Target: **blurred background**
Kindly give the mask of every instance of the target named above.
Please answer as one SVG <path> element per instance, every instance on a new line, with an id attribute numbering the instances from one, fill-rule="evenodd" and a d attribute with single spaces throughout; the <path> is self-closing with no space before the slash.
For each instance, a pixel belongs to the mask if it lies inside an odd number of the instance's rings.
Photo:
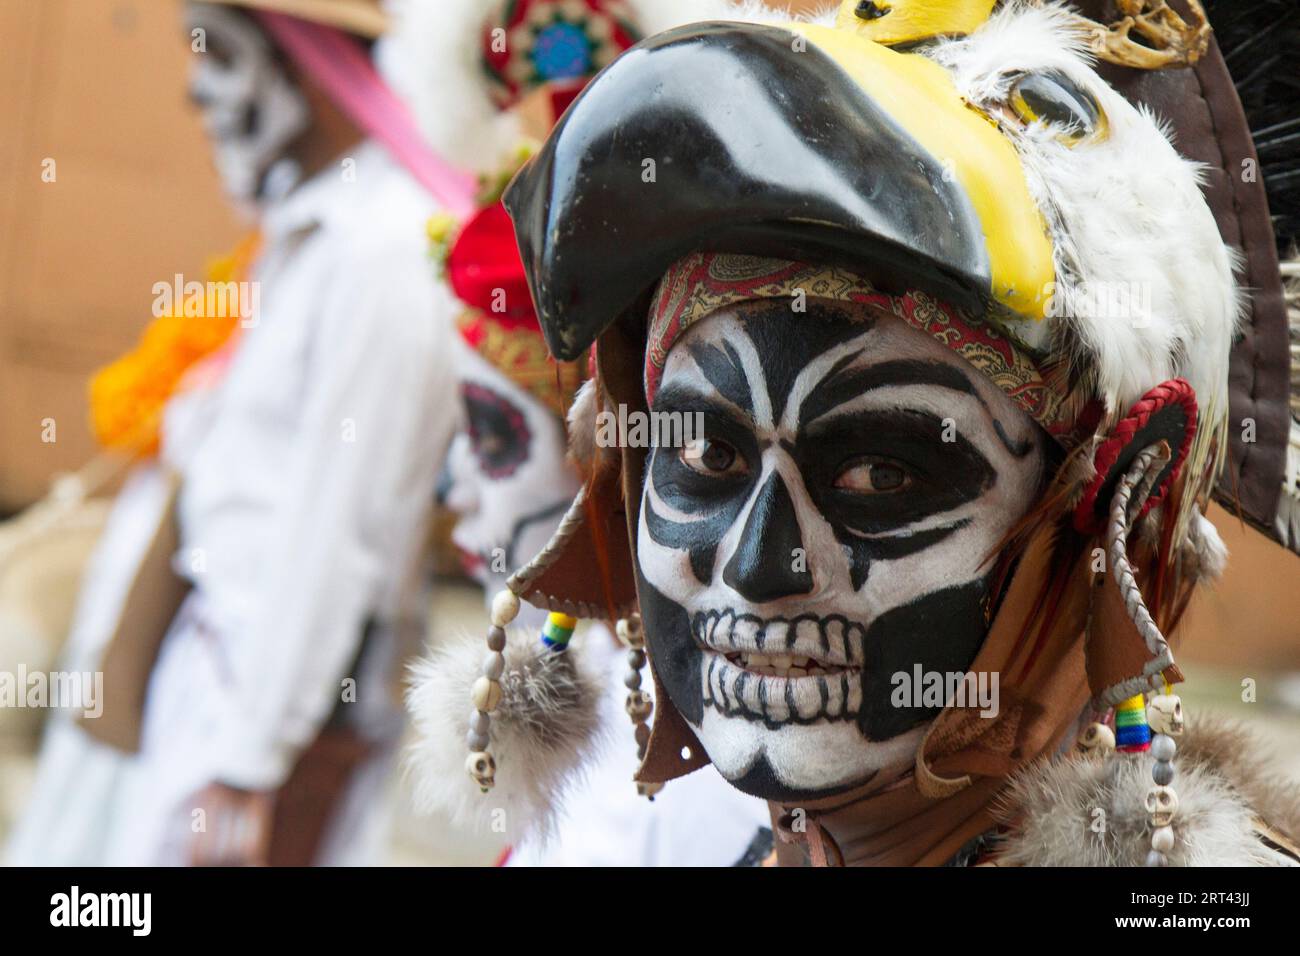
<path id="1" fill-rule="evenodd" d="M 175 3 L 152 0 L 0 0 L 0 36 L 8 38 L 0 65 L 0 518 L 0 593 L 0 669 L 51 667 L 68 622 L 82 564 L 104 517 L 102 502 L 83 509 L 55 535 L 18 535 L 31 505 L 46 495 L 59 474 L 81 468 L 96 452 L 87 424 L 86 387 L 90 372 L 130 348 L 149 319 L 153 282 L 175 273 L 200 274 L 208 254 L 228 247 L 246 230 L 222 195 L 197 116 L 187 103 L 184 80 L 189 52 Z M 1183 694 L 1190 710 L 1210 705 L 1248 720 L 1275 743 L 1294 772 L 1300 772 L 1300 558 L 1245 527 L 1217 506 L 1212 515 L 1233 555 L 1221 586 L 1193 604 L 1181 638 L 1180 659 L 1189 678 Z M 411 814 L 401 780 L 395 777 L 389 791 L 398 813 L 389 860 L 395 863 L 491 863 L 501 847 L 462 838 L 448 826 Z M 26 794 L 40 729 L 40 713 L 0 709 L 0 841 Z M 479 588 L 444 577 L 435 617 L 441 628 L 481 629 L 483 614 Z M 53 182 L 41 178 L 50 159 L 56 163 Z"/>

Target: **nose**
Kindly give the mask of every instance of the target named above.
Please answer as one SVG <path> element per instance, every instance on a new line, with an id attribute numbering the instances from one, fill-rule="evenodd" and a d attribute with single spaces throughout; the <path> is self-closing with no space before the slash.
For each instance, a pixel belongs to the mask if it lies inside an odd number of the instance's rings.
<path id="1" fill-rule="evenodd" d="M 435 484 L 435 503 L 440 507 L 445 506 L 454 484 L 454 476 L 451 469 L 451 463 L 447 460 L 440 471 Z"/>
<path id="2" fill-rule="evenodd" d="M 794 503 L 780 474 L 773 471 L 757 495 L 735 551 L 723 571 L 723 582 L 751 602 L 760 603 L 812 592 L 814 585 L 802 539 Z"/>

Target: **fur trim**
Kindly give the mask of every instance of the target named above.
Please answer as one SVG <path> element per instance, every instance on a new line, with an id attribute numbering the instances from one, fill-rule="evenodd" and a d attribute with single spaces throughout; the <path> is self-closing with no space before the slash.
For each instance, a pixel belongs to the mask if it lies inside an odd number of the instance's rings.
<path id="1" fill-rule="evenodd" d="M 1034 866 L 1142 866 L 1149 850 L 1151 829 L 1143 803 L 1152 785 L 1152 758 L 1147 754 L 1136 756 L 1118 755 L 1106 760 L 1076 755 L 1062 756 L 1023 771 L 1014 781 L 997 813 L 1011 829 L 996 850 L 998 864 Z M 1260 817 L 1289 836 L 1300 828 L 1300 805 L 1295 784 L 1277 784 L 1257 743 L 1240 725 L 1202 717 L 1180 739 L 1173 786 L 1179 798 L 1179 811 L 1173 822 L 1177 842 L 1168 857 L 1172 866 L 1258 866 L 1289 865 L 1289 859 L 1262 843 L 1255 830 L 1255 820 Z"/>
<path id="2" fill-rule="evenodd" d="M 602 688 L 599 674 L 583 660 L 579 637 L 565 653 L 550 652 L 534 633 L 515 628 L 508 637 L 505 672 L 501 681 L 503 697 L 490 722 L 490 749 L 496 764 L 495 787 L 484 795 L 465 770 L 471 687 L 481 672 L 484 650 L 481 640 L 465 638 L 437 650 L 412 665 L 406 704 L 415 728 L 415 738 L 406 755 L 406 768 L 412 779 L 415 803 L 421 811 L 443 810 L 456 825 L 466 825 L 484 832 L 503 828 L 507 839 L 515 842 L 526 833 L 543 838 L 550 832 L 560 793 L 598 743 L 602 732 L 599 710 Z"/>

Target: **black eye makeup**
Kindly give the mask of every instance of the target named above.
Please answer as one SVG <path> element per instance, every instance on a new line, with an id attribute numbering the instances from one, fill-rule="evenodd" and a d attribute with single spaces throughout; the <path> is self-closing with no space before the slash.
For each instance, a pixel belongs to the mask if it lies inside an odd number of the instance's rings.
<path id="1" fill-rule="evenodd" d="M 803 433 L 793 451 L 812 498 L 835 527 L 862 534 L 882 534 L 897 530 L 932 515 L 949 511 L 984 494 L 996 481 L 995 470 L 981 452 L 965 438 L 944 428 L 944 421 L 931 413 L 912 409 L 885 409 L 838 415 Z"/>

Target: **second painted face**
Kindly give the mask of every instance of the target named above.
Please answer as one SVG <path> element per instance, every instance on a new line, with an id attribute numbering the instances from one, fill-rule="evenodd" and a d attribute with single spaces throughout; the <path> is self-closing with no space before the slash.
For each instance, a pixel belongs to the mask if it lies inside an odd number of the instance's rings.
<path id="1" fill-rule="evenodd" d="M 641 609 L 655 671 L 721 773 L 744 791 L 780 801 L 890 781 L 911 766 L 919 739 L 938 708 L 896 704 L 895 674 L 965 672 L 989 630 L 991 560 L 1002 537 L 1039 497 L 1046 449 L 1038 426 L 992 383 L 946 347 L 897 318 L 861 307 L 810 299 L 805 314 L 792 314 L 789 301 L 765 300 L 714 313 L 682 335 L 669 352 L 653 411 L 703 414 L 705 437 L 683 448 L 656 447 L 647 465 L 636 543 Z"/>
<path id="2" fill-rule="evenodd" d="M 240 11 L 204 2 L 189 2 L 185 13 L 195 55 L 190 78 L 190 98 L 200 107 L 211 144 L 217 171 L 229 196 L 238 202 L 253 203 L 278 199 L 296 184 L 300 171 L 288 153 L 293 142 L 311 127 L 311 113 L 305 97 L 290 78 L 270 41 L 253 19 Z"/>
<path id="3" fill-rule="evenodd" d="M 508 576 L 545 547 L 579 488 L 576 476 L 566 459 L 567 446 L 564 425 L 555 413 L 458 339 L 455 343 L 461 375 L 462 426 L 449 449 L 441 496 L 445 505 L 459 516 L 452 536 L 469 573 L 486 588 L 489 597 L 504 586 Z"/>

